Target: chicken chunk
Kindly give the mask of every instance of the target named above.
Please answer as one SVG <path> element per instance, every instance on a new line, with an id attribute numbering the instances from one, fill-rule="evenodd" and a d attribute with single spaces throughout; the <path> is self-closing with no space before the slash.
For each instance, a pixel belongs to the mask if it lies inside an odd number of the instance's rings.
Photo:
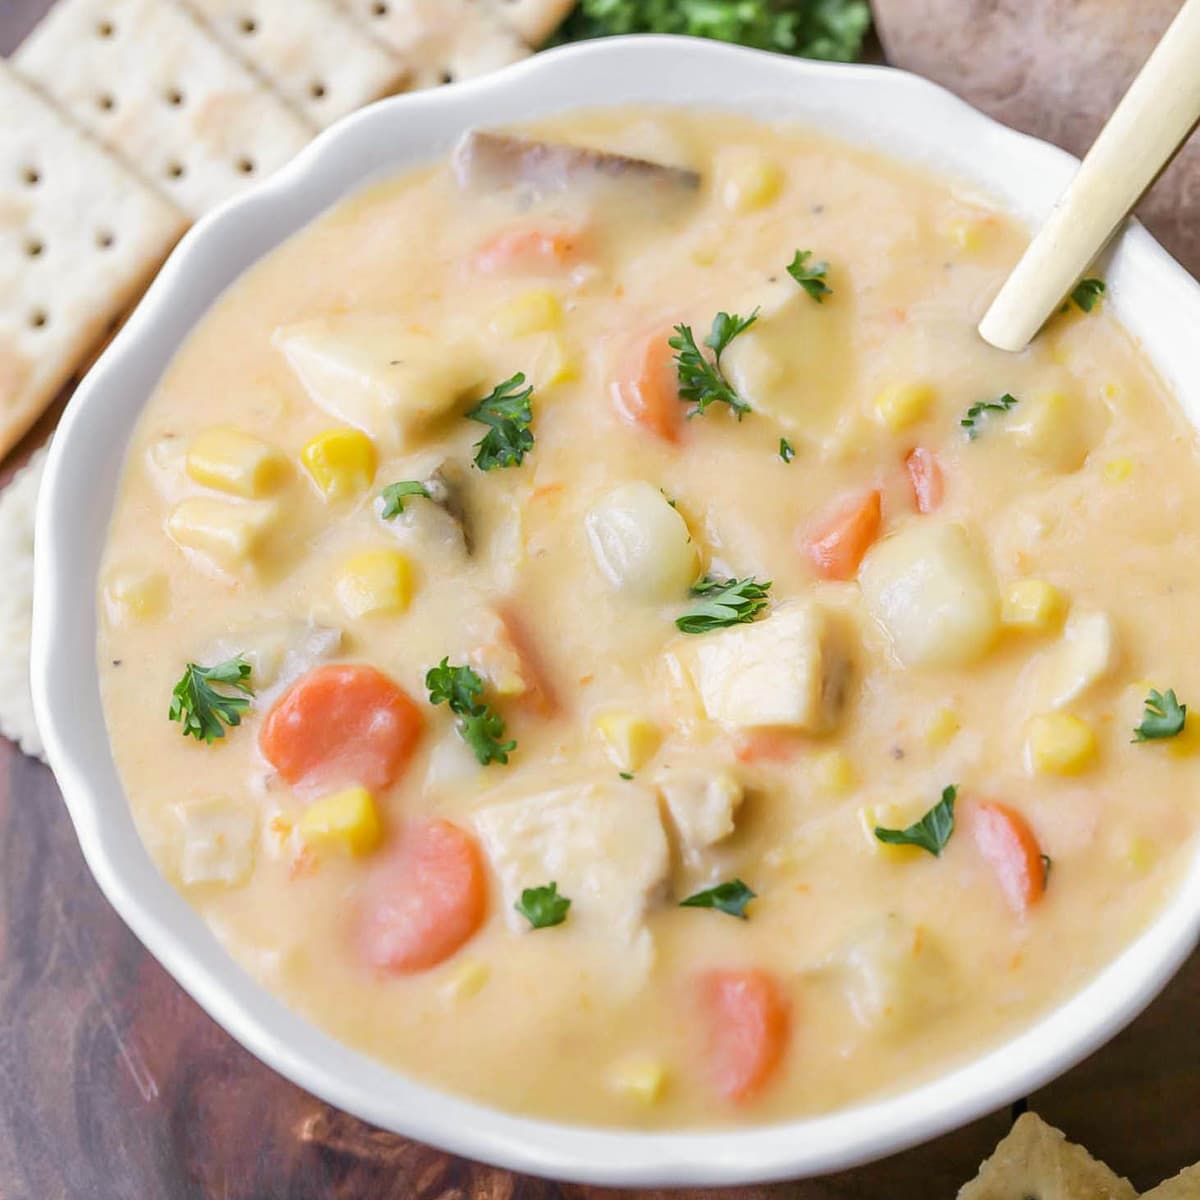
<path id="1" fill-rule="evenodd" d="M 264 708 L 292 682 L 314 666 L 335 656 L 342 646 L 343 634 L 339 628 L 314 622 L 290 619 L 269 619 L 265 617 L 222 635 L 213 643 L 200 661 L 215 662 L 237 656 L 244 658 L 251 667 L 251 682 L 255 689 L 259 707 Z"/>
<path id="2" fill-rule="evenodd" d="M 445 344 L 411 333 L 397 317 L 352 313 L 327 315 L 276 329 L 272 338 L 313 402 L 332 416 L 368 432 L 387 453 L 410 450 L 432 423 L 464 404 L 483 379 L 481 369 L 474 356 L 461 345 Z"/>
<path id="3" fill-rule="evenodd" d="M 634 185 L 667 197 L 686 196 L 698 192 L 702 178 L 693 170 L 575 145 L 542 141 L 484 131 L 471 131 L 464 136 L 455 151 L 453 163 L 456 178 L 463 189 L 522 188 L 536 195 L 560 193 L 599 183 L 617 182 Z"/>
<path id="4" fill-rule="evenodd" d="M 257 814 L 253 804 L 220 798 L 196 800 L 178 804 L 175 810 L 183 828 L 183 842 L 180 860 L 180 879 L 184 884 L 219 883 L 232 887 L 244 881 L 253 868 L 255 840 L 257 833 Z"/>
<path id="5" fill-rule="evenodd" d="M 736 726 L 785 726 L 816 734 L 829 732 L 838 722 L 845 700 L 851 661 L 843 629 L 821 608 L 812 602 L 796 601 L 781 606 L 765 619 L 698 637 L 695 645 L 683 649 L 707 718 Z"/>
<path id="6" fill-rule="evenodd" d="M 644 932 L 644 918 L 649 905 L 662 894 L 669 870 L 668 847 L 654 794 L 647 789 L 620 782 L 597 781 L 576 784 L 485 808 L 475 818 L 476 826 L 500 883 L 503 907 L 512 930 L 529 930 L 528 923 L 514 908 L 523 890 L 556 882 L 560 894 L 571 898 L 570 923 L 632 943 Z"/>
<path id="7" fill-rule="evenodd" d="M 1059 709 L 1071 703 L 1112 671 L 1117 655 L 1115 632 L 1110 618 L 1101 611 L 1076 611 L 1068 618 L 1059 641 L 1042 654 L 1034 665 L 1032 695 L 1035 710 Z"/>
<path id="8" fill-rule="evenodd" d="M 662 769 L 655 777 L 655 782 L 673 830 L 681 858 L 687 863 L 694 863 L 702 853 L 734 832 L 736 815 L 744 799 L 744 788 L 732 772 L 723 768 L 682 767 Z"/>

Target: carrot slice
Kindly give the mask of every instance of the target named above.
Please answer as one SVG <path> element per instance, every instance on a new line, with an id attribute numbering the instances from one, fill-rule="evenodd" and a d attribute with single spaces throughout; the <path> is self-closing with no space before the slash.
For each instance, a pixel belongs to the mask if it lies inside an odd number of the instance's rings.
<path id="1" fill-rule="evenodd" d="M 313 792 L 353 783 L 375 790 L 389 786 L 400 775 L 410 759 L 422 725 L 421 712 L 405 692 L 384 674 L 370 666 L 341 664 L 318 667 L 296 681 L 268 713 L 260 735 L 260 749 L 286 782 Z"/>
<path id="2" fill-rule="evenodd" d="M 474 837 L 448 821 L 436 819 L 406 830 L 396 851 L 377 868 L 368 888 L 368 898 L 361 915 L 362 947 L 368 962 L 374 967 L 398 973 L 410 973 L 429 969 L 451 956 L 479 930 L 486 914 L 487 896 L 486 878 L 481 853 Z"/>
<path id="3" fill-rule="evenodd" d="M 769 728 L 738 731 L 732 738 L 734 755 L 741 762 L 749 764 L 757 762 L 786 762 L 796 757 L 804 748 L 805 742 L 791 730 Z"/>
<path id="4" fill-rule="evenodd" d="M 580 254 L 582 237 L 579 231 L 566 228 L 547 228 L 526 227 L 504 230 L 487 241 L 476 251 L 473 262 L 476 269 L 484 273 L 492 274 L 510 271 L 559 271 L 570 265 Z"/>
<path id="5" fill-rule="evenodd" d="M 789 1038 L 789 1017 L 787 1004 L 780 987 L 773 976 L 762 970 L 713 970 L 700 978 L 701 1005 L 708 1025 L 711 1075 L 717 1091 L 726 1099 L 739 1104 L 751 1100 L 767 1082 L 782 1060 Z"/>
<path id="6" fill-rule="evenodd" d="M 944 479 L 942 470 L 937 458 L 931 451 L 918 446 L 905 457 L 905 466 L 908 473 L 917 509 L 921 514 L 929 514 L 939 508 L 944 497 Z"/>
<path id="7" fill-rule="evenodd" d="M 802 547 L 821 578 L 832 580 L 848 580 L 853 578 L 864 555 L 879 534 L 882 521 L 882 494 L 876 488 L 865 495 L 858 495 L 843 501 L 801 534 Z"/>
<path id="8" fill-rule="evenodd" d="M 684 419 L 685 407 L 679 397 L 677 377 L 673 362 L 673 351 L 668 343 L 670 331 L 659 331 L 648 337 L 638 345 L 624 374 L 611 385 L 612 403 L 618 415 L 626 422 L 673 443 L 679 441 Z"/>
<path id="9" fill-rule="evenodd" d="M 995 873 L 1008 904 L 1018 915 L 1022 915 L 1043 896 L 1046 882 L 1046 864 L 1035 836 L 1024 817 L 1009 807 L 998 803 L 984 802 L 975 806 L 972 823 L 976 845 Z"/>

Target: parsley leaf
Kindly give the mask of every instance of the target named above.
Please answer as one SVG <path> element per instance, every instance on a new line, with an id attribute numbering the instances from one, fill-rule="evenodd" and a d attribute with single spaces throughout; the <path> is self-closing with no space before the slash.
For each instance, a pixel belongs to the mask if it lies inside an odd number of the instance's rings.
<path id="1" fill-rule="evenodd" d="M 783 462 L 790 464 L 793 460 L 795 456 L 795 452 L 790 442 L 785 438 L 781 438 L 780 440 L 778 453 Z"/>
<path id="2" fill-rule="evenodd" d="M 425 484 L 417 481 L 403 481 L 387 485 L 382 491 L 381 495 L 384 503 L 381 512 L 381 517 L 388 520 L 393 519 L 404 512 L 404 497 L 419 496 L 430 499 L 430 493 Z"/>
<path id="3" fill-rule="evenodd" d="M 520 898 L 514 905 L 515 910 L 527 919 L 534 929 L 549 928 L 565 922 L 572 900 L 557 893 L 557 882 L 551 882 L 547 885 L 523 890 Z"/>
<path id="4" fill-rule="evenodd" d="M 696 893 L 681 902 L 680 907 L 710 908 L 744 920 L 747 919 L 746 908 L 750 901 L 756 898 L 756 893 L 739 879 L 735 879 Z"/>
<path id="5" fill-rule="evenodd" d="M 1106 285 L 1103 280 L 1096 278 L 1086 278 L 1079 281 L 1071 293 L 1070 299 L 1082 312 L 1089 313 L 1095 308 L 1105 293 Z"/>
<path id="6" fill-rule="evenodd" d="M 469 666 L 450 666 L 446 657 L 440 664 L 426 673 L 425 682 L 431 704 L 445 703 L 460 718 L 457 724 L 458 733 L 473 751 L 481 766 L 494 762 L 507 764 L 509 755 L 516 747 L 516 741 L 501 742 L 505 729 L 504 720 L 479 700 L 484 687 L 482 678 Z"/>
<path id="7" fill-rule="evenodd" d="M 825 283 L 828 270 L 828 263 L 823 261 L 808 266 L 807 261 L 812 255 L 811 251 L 796 250 L 793 260 L 786 268 L 787 272 L 804 291 L 817 303 L 823 302 L 824 297 L 832 294 L 832 289 Z"/>
<path id="8" fill-rule="evenodd" d="M 690 595 L 702 601 L 690 611 L 676 620 L 676 627 L 683 633 L 699 634 L 742 623 L 750 623 L 765 608 L 771 581 L 758 582 L 753 576 L 742 579 L 723 579 L 707 576 L 690 589 Z"/>
<path id="9" fill-rule="evenodd" d="M 844 62 L 854 61 L 861 53 L 864 37 L 870 26 L 870 10 L 865 0 L 791 0 L 785 5 L 769 0 L 582 0 L 559 32 L 557 40 L 570 41 L 607 35 L 652 32 L 711 38 L 779 52 Z"/>
<path id="10" fill-rule="evenodd" d="M 965 429 L 970 440 L 975 440 L 982 431 L 982 426 L 989 414 L 1009 412 L 1018 402 L 1018 398 L 1006 392 L 995 401 L 980 401 L 970 406 L 960 424 Z"/>
<path id="11" fill-rule="evenodd" d="M 1164 693 L 1152 689 L 1144 704 L 1144 715 L 1141 724 L 1135 728 L 1133 742 L 1167 739 L 1179 735 L 1185 727 L 1188 706 L 1179 704 L 1175 691 L 1171 688 Z"/>
<path id="12" fill-rule="evenodd" d="M 733 340 L 757 321 L 758 308 L 747 319 L 720 311 L 714 319 L 710 331 L 703 344 L 714 352 L 710 361 L 698 347 L 692 329 L 682 324 L 674 327 L 676 336 L 668 338 L 668 344 L 676 353 L 674 361 L 678 372 L 678 388 L 681 399 L 695 403 L 696 407 L 688 413 L 689 417 L 703 414 L 712 403 L 723 402 L 737 414 L 739 420 L 751 408 L 739 396 L 720 369 L 721 355 Z"/>
<path id="13" fill-rule="evenodd" d="M 254 695 L 252 687 L 247 681 L 251 671 L 250 665 L 239 655 L 210 667 L 188 662 L 182 677 L 173 689 L 168 715 L 170 720 L 180 722 L 184 736 L 191 736 L 208 744 L 225 736 L 225 726 L 236 727 L 241 723 L 241 716 L 251 706 L 248 698 Z M 223 684 L 243 694 L 233 695 L 215 690 L 212 684 Z"/>
<path id="14" fill-rule="evenodd" d="M 954 806 L 958 788 L 952 784 L 944 789 L 941 800 L 917 822 L 902 830 L 875 827 L 874 834 L 879 841 L 894 845 L 914 845 L 938 857 L 946 846 L 954 830 Z"/>
<path id="15" fill-rule="evenodd" d="M 533 447 L 534 438 L 529 428 L 532 421 L 532 410 L 530 400 L 533 391 L 532 386 L 522 388 L 526 378 L 524 373 L 519 372 L 509 379 L 497 385 L 489 395 L 485 397 L 466 413 L 468 419 L 490 426 L 489 432 L 476 445 L 475 464 L 482 470 L 520 465 L 524 457 Z"/>

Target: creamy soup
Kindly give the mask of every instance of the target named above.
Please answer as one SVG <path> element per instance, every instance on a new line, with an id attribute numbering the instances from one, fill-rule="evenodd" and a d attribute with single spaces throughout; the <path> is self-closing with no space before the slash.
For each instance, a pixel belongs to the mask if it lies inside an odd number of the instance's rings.
<path id="1" fill-rule="evenodd" d="M 1148 922 L 1178 880 L 1200 818 L 1187 698 L 1200 697 L 1200 657 L 1183 651 L 1200 610 L 1200 489 L 1193 432 L 1104 303 L 1099 282 L 1085 284 L 1025 354 L 1010 356 L 983 345 L 974 327 L 1026 239 L 985 197 L 811 132 L 718 114 L 612 110 L 466 139 L 450 161 L 370 185 L 249 269 L 196 327 L 147 404 L 129 449 L 100 579 L 99 659 L 114 754 L 149 852 L 246 970 L 324 1030 L 418 1079 L 504 1108 L 566 1121 L 669 1127 L 754 1123 L 813 1113 L 912 1084 L 996 1045 L 1081 987 Z"/>

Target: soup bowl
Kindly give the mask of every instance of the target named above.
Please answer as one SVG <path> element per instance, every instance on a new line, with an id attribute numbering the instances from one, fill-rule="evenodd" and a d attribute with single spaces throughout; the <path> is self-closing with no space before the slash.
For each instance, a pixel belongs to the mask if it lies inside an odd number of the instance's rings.
<path id="1" fill-rule="evenodd" d="M 1193 949 L 1200 934 L 1200 851 L 1169 901 L 1141 935 L 1083 989 L 1014 1037 L 921 1083 L 817 1116 L 759 1127 L 668 1133 L 570 1126 L 498 1112 L 420 1084 L 337 1042 L 290 1010 L 247 975 L 153 864 L 137 832 L 108 744 L 96 660 L 98 568 L 127 444 L 141 410 L 179 345 L 213 302 L 246 268 L 348 193 L 373 178 L 444 154 L 469 127 L 525 121 L 576 108 L 639 104 L 734 110 L 806 124 L 962 182 L 1031 225 L 1045 215 L 1078 163 L 1062 150 L 1002 127 L 927 81 L 887 68 L 818 64 L 688 39 L 628 37 L 554 50 L 480 81 L 385 100 L 347 118 L 317 139 L 285 169 L 200 221 L 181 242 L 134 314 L 81 385 L 67 409 L 50 452 L 38 510 L 32 677 L 38 723 L 88 863 L 104 894 L 148 949 L 210 1015 L 263 1062 L 324 1100 L 379 1126 L 470 1157 L 541 1175 L 608 1185 L 719 1185 L 812 1175 L 860 1164 L 935 1136 L 1024 1095 L 1075 1064 L 1121 1029 L 1154 997 Z M 1105 268 L 1113 308 L 1196 423 L 1200 423 L 1200 286 L 1134 221 L 1116 239 Z"/>

